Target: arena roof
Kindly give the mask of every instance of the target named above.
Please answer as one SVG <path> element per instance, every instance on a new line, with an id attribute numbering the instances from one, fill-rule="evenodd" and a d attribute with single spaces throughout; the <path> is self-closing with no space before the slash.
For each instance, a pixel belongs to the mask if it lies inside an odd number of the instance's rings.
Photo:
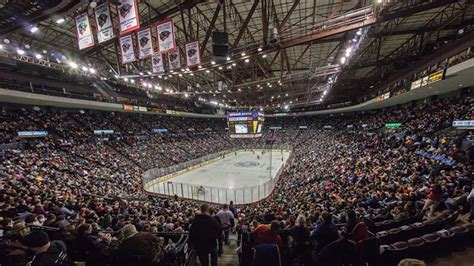
<path id="1" fill-rule="evenodd" d="M 120 56 L 117 52 L 117 38 L 84 50 L 78 49 L 74 16 L 87 11 L 93 22 L 93 2 L 101 5 L 102 1 L 89 0 L 75 1 L 15 1 L 0 0 L 0 33 L 5 45 L 12 45 L 31 53 L 38 53 L 48 57 L 61 54 L 66 58 L 97 70 L 99 75 L 110 79 L 119 78 L 138 79 L 143 83 L 174 87 L 174 92 L 162 92 L 196 100 L 220 102 L 228 106 L 250 108 L 279 109 L 284 107 L 295 108 L 351 100 L 379 89 L 385 82 L 400 72 L 406 73 L 417 63 L 443 46 L 460 38 L 472 31 L 474 20 L 474 8 L 471 1 L 437 0 L 426 1 L 366 0 L 316 0 L 312 1 L 226 0 L 137 1 L 141 28 L 152 26 L 166 18 L 172 18 L 174 24 L 176 41 L 181 48 L 190 40 L 199 40 L 201 47 L 203 68 L 164 75 L 148 74 L 151 69 L 151 60 L 147 59 L 125 64 L 120 64 Z M 218 61 L 212 55 L 212 31 L 226 31 L 229 35 L 230 58 Z M 113 22 L 117 22 L 117 10 L 110 0 Z M 272 37 L 272 32 L 279 33 Z"/>

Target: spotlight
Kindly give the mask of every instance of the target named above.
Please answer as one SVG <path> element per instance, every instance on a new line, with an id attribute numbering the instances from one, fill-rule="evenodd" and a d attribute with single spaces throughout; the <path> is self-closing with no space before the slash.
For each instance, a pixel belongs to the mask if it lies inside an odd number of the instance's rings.
<path id="1" fill-rule="evenodd" d="M 263 54 L 262 57 L 262 58 L 266 58 L 267 56 L 267 54 Z"/>
<path id="2" fill-rule="evenodd" d="M 214 65 L 217 63 L 215 61 L 211 61 L 211 64 Z"/>
<path id="3" fill-rule="evenodd" d="M 124 81 L 126 81 L 127 83 L 128 79 L 127 76 L 126 78 L 125 76 Z"/>
<path id="4" fill-rule="evenodd" d="M 89 68 L 89 72 L 93 74 L 97 73 L 96 72 L 96 70 L 92 68 Z"/>
<path id="5" fill-rule="evenodd" d="M 42 57 L 42 55 L 37 53 L 35 55 L 36 60 L 37 59 L 41 59 Z"/>
<path id="6" fill-rule="evenodd" d="M 223 69 L 222 66 L 219 66 L 218 69 L 221 70 Z"/>
<path id="7" fill-rule="evenodd" d="M 257 50 L 259 51 L 257 52 L 261 52 L 263 50 L 260 46 Z"/>
<path id="8" fill-rule="evenodd" d="M 141 76 L 145 75 L 141 72 L 139 72 L 139 75 Z"/>
<path id="9" fill-rule="evenodd" d="M 34 26 L 30 28 L 30 32 L 33 33 L 35 33 L 39 30 L 38 27 Z"/>
<path id="10" fill-rule="evenodd" d="M 68 63 L 71 68 L 75 69 L 79 66 L 74 62 L 71 61 Z"/>
<path id="11" fill-rule="evenodd" d="M 84 66 L 83 65 L 81 69 L 86 72 L 88 71 L 88 68 Z"/>
<path id="12" fill-rule="evenodd" d="M 65 19 L 63 18 L 59 18 L 56 20 L 56 24 L 61 24 L 65 22 Z"/>
<path id="13" fill-rule="evenodd" d="M 6 38 L 2 41 L 6 44 L 9 44 L 10 42 L 10 40 Z"/>
<path id="14" fill-rule="evenodd" d="M 246 56 L 246 54 L 247 53 L 243 52 L 241 54 L 242 58 L 244 56 Z"/>
<path id="15" fill-rule="evenodd" d="M 199 67 L 197 68 L 202 69 L 202 66 L 200 65 L 197 66 Z"/>
<path id="16" fill-rule="evenodd" d="M 185 98 L 188 98 L 189 97 L 188 93 L 186 93 L 184 94 Z"/>
<path id="17" fill-rule="evenodd" d="M 345 64 L 346 61 L 346 57 L 342 57 L 341 60 L 340 58 L 341 64 Z"/>
<path id="18" fill-rule="evenodd" d="M 19 55 L 24 55 L 25 53 L 25 51 L 19 48 L 18 47 L 17 52 Z"/>
<path id="19" fill-rule="evenodd" d="M 236 66 L 236 63 L 232 63 L 232 66 Z"/>
<path id="20" fill-rule="evenodd" d="M 135 82 L 135 80 L 131 79 L 130 81 L 133 85 Z"/>
<path id="21" fill-rule="evenodd" d="M 206 70 L 206 73 L 210 73 L 210 70 Z"/>
<path id="22" fill-rule="evenodd" d="M 248 63 L 251 61 L 247 58 L 246 60 L 245 58 L 245 62 Z"/>
<path id="23" fill-rule="evenodd" d="M 226 58 L 228 62 L 229 60 L 230 62 L 231 58 L 229 56 Z"/>

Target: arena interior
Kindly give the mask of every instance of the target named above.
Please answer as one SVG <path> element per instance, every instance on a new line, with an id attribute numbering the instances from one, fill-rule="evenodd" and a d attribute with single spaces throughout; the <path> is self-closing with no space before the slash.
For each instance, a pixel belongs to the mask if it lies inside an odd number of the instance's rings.
<path id="1" fill-rule="evenodd" d="M 474 191 L 473 186 L 474 154 L 474 2 L 470 0 L 155 0 L 0 0 L 0 265 L 48 266 L 53 265 L 153 265 L 330 266 L 335 265 L 474 266 Z"/>

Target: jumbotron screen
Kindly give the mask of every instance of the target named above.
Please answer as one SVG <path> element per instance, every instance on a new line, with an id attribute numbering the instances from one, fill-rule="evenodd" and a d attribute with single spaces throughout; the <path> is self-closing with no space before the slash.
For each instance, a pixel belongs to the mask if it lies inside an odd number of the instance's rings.
<path id="1" fill-rule="evenodd" d="M 232 137 L 257 137 L 261 136 L 261 133 L 263 129 L 264 119 L 264 115 L 262 112 L 258 112 L 254 111 L 255 112 L 231 112 L 227 113 L 227 120 L 229 131 Z"/>

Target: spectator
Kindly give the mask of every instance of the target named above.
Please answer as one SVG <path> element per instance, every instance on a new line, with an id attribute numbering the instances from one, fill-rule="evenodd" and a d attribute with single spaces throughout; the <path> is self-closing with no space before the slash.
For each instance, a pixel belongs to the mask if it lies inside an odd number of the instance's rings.
<path id="1" fill-rule="evenodd" d="M 220 220 L 222 225 L 222 229 L 224 233 L 224 242 L 225 244 L 229 244 L 229 233 L 231 229 L 235 224 L 234 218 L 234 214 L 229 210 L 229 206 L 227 204 L 223 204 L 223 209 L 219 211 L 216 215 Z"/>
<path id="2" fill-rule="evenodd" d="M 34 252 L 34 256 L 30 262 L 32 266 L 39 266 L 62 265 L 73 265 L 67 260 L 66 248 L 65 244 L 60 241 L 50 241 L 48 236 L 45 232 L 41 231 L 34 231 L 28 235 L 24 238 L 23 243 L 27 246 Z"/>
<path id="3" fill-rule="evenodd" d="M 117 251 L 118 259 L 116 264 L 125 266 L 128 265 L 153 265 L 159 261 L 159 256 L 158 247 L 159 241 L 157 237 L 150 233 L 139 233 L 136 228 L 133 224 L 129 224 L 122 227 L 123 238 L 119 246 Z"/>
<path id="4" fill-rule="evenodd" d="M 201 214 L 196 215 L 193 222 L 192 222 L 189 234 L 189 241 L 191 245 L 196 252 L 202 265 L 205 266 L 211 265 L 212 266 L 217 266 L 218 255 L 217 244 L 218 238 L 222 231 L 218 223 L 209 214 L 209 206 L 206 204 L 202 204 L 200 210 L 201 208 Z M 209 254 L 211 258 L 209 262 Z"/>
<path id="5" fill-rule="evenodd" d="M 322 221 L 311 233 L 311 237 L 313 240 L 313 245 L 316 250 L 320 250 L 332 242 L 339 238 L 339 233 L 337 228 L 333 221 L 332 214 L 326 212 L 321 213 Z"/>

